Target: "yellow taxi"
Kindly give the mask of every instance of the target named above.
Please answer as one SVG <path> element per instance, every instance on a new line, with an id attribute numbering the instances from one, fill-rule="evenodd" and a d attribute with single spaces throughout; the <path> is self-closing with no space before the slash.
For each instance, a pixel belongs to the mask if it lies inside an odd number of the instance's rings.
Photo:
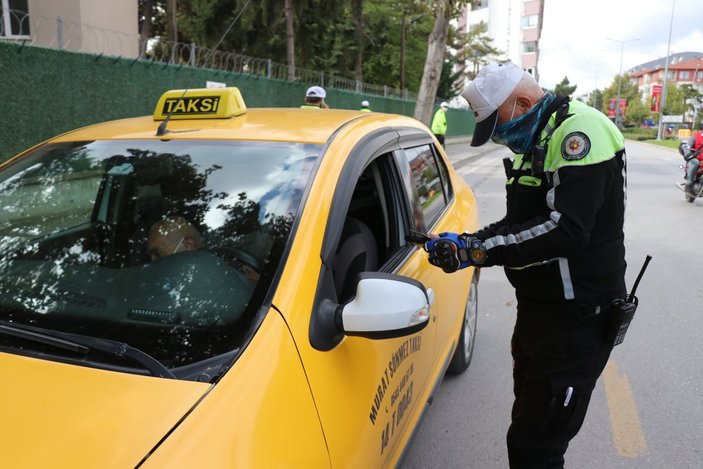
<path id="1" fill-rule="evenodd" d="M 169 91 L 160 98 L 153 115 L 103 123 L 68 132 L 35 147 L 0 165 L 0 468 L 145 468 L 375 468 L 399 466 L 444 372 L 460 373 L 470 365 L 476 329 L 478 272 L 471 267 L 449 275 L 429 264 L 423 248 L 411 241 L 414 233 L 477 230 L 477 207 L 472 191 L 456 173 L 427 127 L 405 116 L 342 110 L 247 109 L 237 88 Z"/>

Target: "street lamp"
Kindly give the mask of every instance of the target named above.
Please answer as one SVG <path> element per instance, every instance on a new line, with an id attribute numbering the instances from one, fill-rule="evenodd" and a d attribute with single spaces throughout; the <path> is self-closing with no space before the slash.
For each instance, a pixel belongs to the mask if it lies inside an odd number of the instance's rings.
<path id="1" fill-rule="evenodd" d="M 664 108 L 666 101 L 667 80 L 670 50 L 671 38 L 674 14 L 675 4 L 675 0 L 672 0 L 672 11 L 670 25 L 666 59 L 665 60 L 665 65 L 662 90 L 661 103 L 659 117 L 658 129 L 657 136 L 657 140 L 661 140 L 662 126 L 662 120 Z M 695 74 L 694 77 L 695 80 Z"/>
<path id="2" fill-rule="evenodd" d="M 630 39 L 626 40 L 621 40 L 610 38 L 605 38 L 607 39 L 621 44 L 621 50 L 620 69 L 618 81 L 618 88 L 616 104 L 615 113 L 615 121 L 616 125 L 620 130 L 622 127 L 622 117 L 620 114 L 620 97 L 621 93 L 622 73 L 623 59 L 624 47 L 625 43 L 639 40 L 639 38 Z"/>
<path id="3" fill-rule="evenodd" d="M 592 106 L 593 108 L 598 109 L 598 91 L 599 93 L 598 86 L 598 76 L 599 68 L 602 63 L 600 62 L 586 62 L 586 64 L 595 66 L 595 72 L 594 89 L 592 93 L 592 97 L 593 101 Z"/>

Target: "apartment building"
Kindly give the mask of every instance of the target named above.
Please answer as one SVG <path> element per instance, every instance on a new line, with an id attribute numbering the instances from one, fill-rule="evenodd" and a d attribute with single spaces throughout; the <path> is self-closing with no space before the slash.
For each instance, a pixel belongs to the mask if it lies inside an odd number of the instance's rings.
<path id="1" fill-rule="evenodd" d="M 690 85 L 696 87 L 698 91 L 703 92 L 703 52 L 683 52 L 685 53 L 672 54 L 669 58 L 669 64 L 666 68 L 665 57 L 633 67 L 628 73 L 631 78 L 636 81 L 640 92 L 644 97 L 652 95 L 652 85 L 662 85 L 664 81 L 664 72 L 667 67 L 667 82 L 673 81 L 678 85 Z"/>
<path id="2" fill-rule="evenodd" d="M 703 52 L 684 52 L 670 55 L 667 66 L 666 57 L 657 59 L 634 67 L 626 73 L 637 85 L 641 98 L 651 103 L 659 99 L 664 82 L 674 82 L 677 86 L 690 85 L 703 94 Z M 697 110 L 687 110 L 683 117 L 684 122 L 693 122 Z M 666 80 L 664 77 L 666 68 Z"/>
<path id="3" fill-rule="evenodd" d="M 139 53 L 138 10 L 138 0 L 0 0 L 0 39 L 24 41 L 34 45 L 76 51 L 126 57 L 137 57 Z"/>
<path id="4" fill-rule="evenodd" d="M 459 27 L 465 31 L 482 22 L 486 23 L 488 36 L 493 39 L 493 46 L 504 53 L 498 60 L 508 60 L 520 66 L 539 80 L 539 42 L 541 35 L 543 20 L 544 0 L 480 0 L 473 8 L 469 3 L 459 21 Z"/>

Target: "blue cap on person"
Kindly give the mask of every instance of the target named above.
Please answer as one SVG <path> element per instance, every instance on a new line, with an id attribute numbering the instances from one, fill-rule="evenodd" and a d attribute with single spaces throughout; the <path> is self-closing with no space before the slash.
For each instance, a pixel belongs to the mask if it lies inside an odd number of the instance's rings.
<path id="1" fill-rule="evenodd" d="M 475 79 L 468 84 L 462 93 L 475 115 L 476 125 L 470 146 L 480 146 L 490 139 L 495 129 L 498 116 L 498 109 L 517 87 L 519 83 L 527 73 L 515 64 L 509 62 L 504 64 L 491 64 L 481 69 Z"/>

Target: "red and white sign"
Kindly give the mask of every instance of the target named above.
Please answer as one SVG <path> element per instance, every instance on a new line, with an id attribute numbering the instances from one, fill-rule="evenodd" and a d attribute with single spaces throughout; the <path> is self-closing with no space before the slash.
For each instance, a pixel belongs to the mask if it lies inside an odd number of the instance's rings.
<path id="1" fill-rule="evenodd" d="M 661 108 L 661 101 L 662 85 L 656 84 L 652 86 L 651 110 L 651 112 L 660 112 Z"/>
<path id="2" fill-rule="evenodd" d="M 608 111 L 608 117 L 612 118 L 616 117 L 615 116 L 616 99 L 611 99 L 609 100 Z M 620 109 L 619 113 L 620 117 L 625 115 L 626 107 L 626 99 L 620 99 Z"/>

